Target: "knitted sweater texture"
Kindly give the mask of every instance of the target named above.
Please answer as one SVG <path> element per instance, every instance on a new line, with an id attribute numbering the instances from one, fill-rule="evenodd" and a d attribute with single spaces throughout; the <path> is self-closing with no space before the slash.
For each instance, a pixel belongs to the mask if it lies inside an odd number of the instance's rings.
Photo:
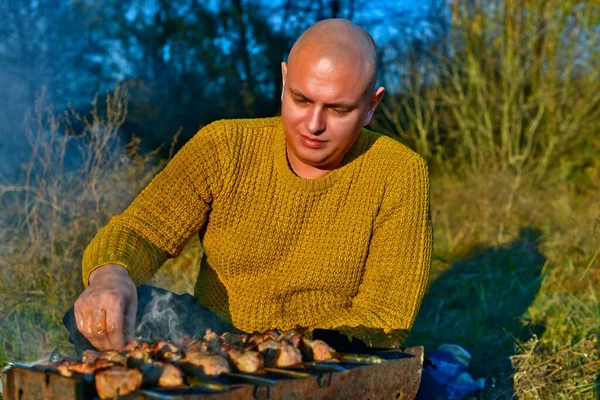
<path id="1" fill-rule="evenodd" d="M 205 306 L 246 332 L 303 327 L 330 329 L 375 328 L 385 332 L 410 331 L 420 306 L 428 280 L 432 246 L 428 172 L 422 158 L 397 141 L 364 129 L 337 169 L 318 179 L 302 179 L 293 173 L 287 162 L 286 145 L 281 119 L 277 118 L 217 121 L 203 128 L 187 143 L 123 213 L 113 217 L 91 242 L 84 253 L 83 280 L 87 287 L 90 272 L 100 266 L 113 263 L 125 266 L 136 284 L 147 282 L 167 258 L 177 256 L 189 238 L 199 233 L 204 253 L 194 295 Z"/>

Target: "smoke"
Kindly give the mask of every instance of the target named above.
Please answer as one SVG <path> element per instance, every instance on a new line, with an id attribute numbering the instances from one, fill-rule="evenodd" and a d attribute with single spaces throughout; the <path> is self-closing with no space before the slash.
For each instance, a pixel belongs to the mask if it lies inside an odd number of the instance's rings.
<path id="1" fill-rule="evenodd" d="M 138 299 L 139 305 L 137 317 L 138 321 L 135 334 L 138 339 L 150 341 L 161 340 L 176 341 L 183 337 L 202 337 L 208 328 L 220 335 L 225 332 L 242 333 L 229 322 L 202 306 L 194 297 L 189 294 L 178 295 L 161 288 L 148 285 L 143 285 L 138 288 Z"/>
<path id="2" fill-rule="evenodd" d="M 179 315 L 172 306 L 173 293 L 167 292 L 152 291 L 152 297 L 150 301 L 144 309 L 141 320 L 136 326 L 135 336 L 141 339 L 151 341 L 160 339 L 165 340 L 175 341 L 186 335 L 180 323 Z"/>
<path id="3" fill-rule="evenodd" d="M 0 152 L 2 160 L 0 164 L 0 182 L 4 181 L 15 182 L 19 176 L 23 160 L 28 160 L 30 153 L 30 146 L 23 133 L 23 122 L 26 110 L 32 107 L 33 99 L 30 95 L 27 83 L 16 74 L 12 73 L 5 68 L 3 64 L 0 64 L 0 85 L 6 95 L 0 97 Z"/>

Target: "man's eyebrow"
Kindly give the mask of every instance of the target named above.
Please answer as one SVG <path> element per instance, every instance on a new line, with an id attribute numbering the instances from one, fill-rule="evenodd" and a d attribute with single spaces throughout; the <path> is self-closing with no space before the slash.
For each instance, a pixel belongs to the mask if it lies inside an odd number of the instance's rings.
<path id="1" fill-rule="evenodd" d="M 326 106 L 332 108 L 345 108 L 352 109 L 357 107 L 357 105 L 351 102 L 338 102 L 336 103 L 327 103 Z M 312 102 L 312 100 L 302 93 L 296 89 L 290 88 L 290 91 L 294 96 L 299 97 L 310 102 Z"/>
<path id="2" fill-rule="evenodd" d="M 357 107 L 357 105 L 353 103 L 345 102 L 341 102 L 337 103 L 333 103 L 327 104 L 325 105 L 331 108 L 341 108 L 352 109 Z"/>
<path id="3" fill-rule="evenodd" d="M 290 87 L 290 91 L 294 96 L 304 98 L 302 99 L 310 100 L 310 99 L 299 91 L 295 89 L 291 88 Z"/>

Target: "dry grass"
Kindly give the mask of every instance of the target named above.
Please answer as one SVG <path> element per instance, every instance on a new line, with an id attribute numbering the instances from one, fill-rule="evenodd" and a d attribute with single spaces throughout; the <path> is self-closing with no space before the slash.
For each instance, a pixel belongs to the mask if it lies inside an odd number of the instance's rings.
<path id="1" fill-rule="evenodd" d="M 463 180 L 446 177 L 435 177 L 432 182 L 432 204 L 435 238 L 432 280 L 416 324 L 407 344 L 411 345 L 424 344 L 429 350 L 443 343 L 458 343 L 473 354 L 471 371 L 475 377 L 487 376 L 490 386 L 475 398 L 489 399 L 528 398 L 597 398 L 600 357 L 596 337 L 600 332 L 600 303 L 597 296 L 600 283 L 598 252 L 600 248 L 600 204 L 597 190 L 581 193 L 564 182 L 547 181 L 542 186 L 527 178 L 499 173 L 468 177 Z M 595 180 L 596 188 L 600 188 L 600 180 Z M 579 360 L 578 355 L 588 354 Z"/>
<path id="2" fill-rule="evenodd" d="M 156 164 L 151 164 L 152 154 L 143 157 L 138 154 L 136 140 L 125 147 L 119 142 L 118 131 L 127 114 L 127 93 L 119 89 L 108 95 L 100 105 L 97 100 L 86 118 L 73 113 L 58 115 L 39 98 L 32 113 L 26 121 L 26 136 L 32 147 L 32 157 L 25 167 L 25 179 L 18 184 L 0 184 L 1 221 L 0 240 L 0 365 L 9 360 L 30 360 L 38 358 L 58 347 L 65 351 L 70 351 L 61 322 L 61 318 L 82 290 L 80 267 L 82 252 L 97 230 L 105 224 L 111 216 L 123 210 L 156 171 Z M 78 121 L 82 127 L 77 133 L 73 127 L 73 123 Z M 68 154 L 79 154 L 76 159 L 66 158 Z"/>
<path id="3" fill-rule="evenodd" d="M 513 364 L 517 370 L 514 376 L 514 383 L 515 391 L 524 399 L 530 399 L 561 398 L 565 399 L 582 398 L 594 398 L 598 392 L 598 383 L 596 374 L 600 371 L 600 349 L 597 337 L 583 339 L 574 344 L 568 344 L 556 349 L 549 349 L 536 338 L 532 339 L 524 344 L 520 354 L 511 357 Z"/>

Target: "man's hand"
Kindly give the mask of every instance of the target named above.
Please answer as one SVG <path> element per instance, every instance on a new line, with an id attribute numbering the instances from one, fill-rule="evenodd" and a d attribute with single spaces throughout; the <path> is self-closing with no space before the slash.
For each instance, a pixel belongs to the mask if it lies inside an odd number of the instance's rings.
<path id="1" fill-rule="evenodd" d="M 90 276 L 89 286 L 84 290 L 74 304 L 75 317 L 78 329 L 91 343 L 95 347 L 100 350 L 109 349 L 122 350 L 127 341 L 133 337 L 138 302 L 136 288 L 127 271 L 123 266 L 115 264 L 109 264 L 94 270 Z"/>

